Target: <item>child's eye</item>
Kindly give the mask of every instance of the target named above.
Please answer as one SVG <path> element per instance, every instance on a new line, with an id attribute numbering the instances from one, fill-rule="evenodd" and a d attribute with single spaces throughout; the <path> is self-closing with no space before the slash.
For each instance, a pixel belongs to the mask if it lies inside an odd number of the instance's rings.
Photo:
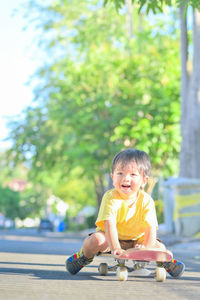
<path id="1" fill-rule="evenodd" d="M 133 176 L 138 176 L 134 173 L 130 174 Z"/>
<path id="2" fill-rule="evenodd" d="M 120 175 L 124 174 L 121 172 L 116 173 L 119 175 Z"/>

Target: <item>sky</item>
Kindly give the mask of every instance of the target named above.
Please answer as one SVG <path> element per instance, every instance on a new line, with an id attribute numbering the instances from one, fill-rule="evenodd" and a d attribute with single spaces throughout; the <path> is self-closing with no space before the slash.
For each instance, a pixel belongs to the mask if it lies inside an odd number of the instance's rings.
<path id="1" fill-rule="evenodd" d="M 22 9 L 13 15 L 14 10 L 20 6 L 25 0 L 8 0 L 4 1 L 0 1 L 0 76 L 0 81 L 1 85 L 0 94 L 0 149 L 10 146 L 8 142 L 3 142 L 3 139 L 7 137 L 8 133 L 8 129 L 6 126 L 7 119 L 19 114 L 25 107 L 31 104 L 33 97 L 31 86 L 26 85 L 30 77 L 36 70 L 38 66 L 36 44 L 34 44 L 34 33 L 33 29 L 29 28 L 26 30 L 23 29 L 26 24 L 26 20 L 22 17 Z"/>

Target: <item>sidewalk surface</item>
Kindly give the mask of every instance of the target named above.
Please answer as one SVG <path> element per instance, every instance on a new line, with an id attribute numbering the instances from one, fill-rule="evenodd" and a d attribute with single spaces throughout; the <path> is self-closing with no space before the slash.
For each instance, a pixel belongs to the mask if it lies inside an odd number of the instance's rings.
<path id="1" fill-rule="evenodd" d="M 159 237 L 173 254 L 175 259 L 182 261 L 186 267 L 185 271 L 182 277 L 178 279 L 173 279 L 167 274 L 166 282 L 158 282 L 152 277 L 143 277 L 130 274 L 127 281 L 123 282 L 117 280 L 114 272 L 109 273 L 108 276 L 100 276 L 98 272 L 98 265 L 103 262 L 102 257 L 95 257 L 94 261 L 75 276 L 68 273 L 65 268 L 65 262 L 66 258 L 79 249 L 88 233 L 95 231 L 92 229 L 75 233 L 66 232 L 62 233 L 56 232 L 47 232 L 38 234 L 37 230 L 30 229 L 10 230 L 0 230 L 0 300 L 35 300 L 39 299 L 50 300 L 75 300 L 79 299 L 84 300 L 119 300 L 123 299 L 130 300 L 134 299 L 141 300 L 147 299 L 166 300 L 192 300 L 200 299 L 200 291 L 199 287 L 200 277 L 200 239 L 177 237 L 176 235 L 159 232 Z M 105 258 L 105 262 L 112 263 L 109 259 Z"/>

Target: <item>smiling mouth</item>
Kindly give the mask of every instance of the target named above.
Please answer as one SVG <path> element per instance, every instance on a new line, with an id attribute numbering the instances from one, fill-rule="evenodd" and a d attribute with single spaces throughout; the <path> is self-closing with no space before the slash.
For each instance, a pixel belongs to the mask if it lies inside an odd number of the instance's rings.
<path id="1" fill-rule="evenodd" d="M 128 185 L 122 185 L 123 188 L 130 188 L 132 186 Z"/>

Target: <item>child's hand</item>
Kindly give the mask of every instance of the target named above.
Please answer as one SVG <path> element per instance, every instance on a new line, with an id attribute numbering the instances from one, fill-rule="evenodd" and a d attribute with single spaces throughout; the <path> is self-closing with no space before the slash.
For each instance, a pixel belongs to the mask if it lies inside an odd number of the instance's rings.
<path id="1" fill-rule="evenodd" d="M 120 248 L 117 248 L 112 251 L 110 252 L 114 255 L 120 255 L 126 250 L 124 250 Z"/>
<path id="2" fill-rule="evenodd" d="M 142 244 L 136 244 L 135 247 L 136 248 L 144 249 L 146 247 Z"/>

